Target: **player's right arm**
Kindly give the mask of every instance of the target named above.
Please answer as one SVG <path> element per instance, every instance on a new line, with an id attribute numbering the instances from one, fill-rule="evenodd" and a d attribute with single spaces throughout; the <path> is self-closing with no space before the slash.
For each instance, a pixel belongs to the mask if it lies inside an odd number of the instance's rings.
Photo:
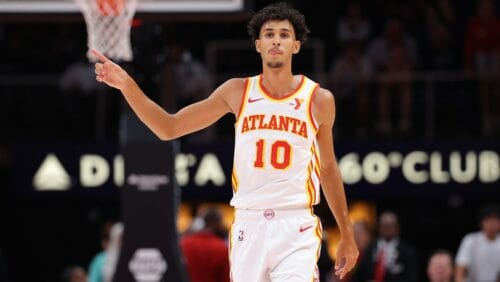
<path id="1" fill-rule="evenodd" d="M 241 93 L 245 83 L 243 79 L 232 79 L 223 84 L 218 88 L 206 99 L 188 106 L 173 115 L 167 112 L 147 97 L 136 83 L 124 69 L 96 51 L 91 51 L 101 61 L 95 65 L 96 79 L 110 86 L 120 90 L 128 103 L 143 123 L 144 123 L 162 140 L 170 140 L 207 127 L 212 124 L 228 112 L 235 112 L 236 100 L 236 95 L 230 95 L 234 93 Z"/>

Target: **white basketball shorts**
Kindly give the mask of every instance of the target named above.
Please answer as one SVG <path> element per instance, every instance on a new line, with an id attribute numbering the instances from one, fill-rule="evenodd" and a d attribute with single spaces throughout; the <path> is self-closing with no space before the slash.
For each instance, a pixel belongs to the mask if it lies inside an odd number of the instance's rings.
<path id="1" fill-rule="evenodd" d="M 263 210 L 251 210 L 235 209 L 235 220 L 231 228 L 230 237 L 230 248 L 231 278 L 233 282 L 304 282 L 319 281 L 319 273 L 317 267 L 317 262 L 320 252 L 322 228 L 318 217 L 314 215 L 310 209 L 276 210 L 271 209 Z"/>

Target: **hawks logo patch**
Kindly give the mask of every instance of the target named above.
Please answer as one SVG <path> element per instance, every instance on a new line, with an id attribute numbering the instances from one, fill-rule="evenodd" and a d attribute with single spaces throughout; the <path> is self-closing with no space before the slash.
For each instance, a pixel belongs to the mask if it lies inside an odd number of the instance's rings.
<path id="1" fill-rule="evenodd" d="M 292 101 L 290 104 L 290 105 L 295 107 L 293 108 L 296 110 L 298 110 L 302 104 L 304 100 L 304 99 L 295 98 L 293 103 Z"/>

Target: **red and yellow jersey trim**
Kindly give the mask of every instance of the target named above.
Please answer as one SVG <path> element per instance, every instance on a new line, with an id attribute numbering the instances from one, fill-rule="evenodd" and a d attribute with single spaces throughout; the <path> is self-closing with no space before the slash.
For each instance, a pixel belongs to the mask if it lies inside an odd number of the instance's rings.
<path id="1" fill-rule="evenodd" d="M 274 98 L 272 95 L 265 87 L 262 83 L 262 75 L 261 73 L 258 77 L 257 88 L 265 98 L 271 101 L 276 102 L 283 102 L 287 101 L 291 99 L 304 88 L 305 84 L 305 76 L 301 74 L 301 80 L 298 87 L 292 92 L 288 94 L 281 98 Z"/>
<path id="2" fill-rule="evenodd" d="M 248 78 L 245 79 L 244 91 L 241 99 L 240 106 L 238 113 L 236 117 L 236 121 L 235 123 L 236 125 L 239 124 L 240 119 L 246 105 L 246 102 L 249 91 L 250 83 L 250 79 Z"/>
<path id="3" fill-rule="evenodd" d="M 320 165 L 315 143 L 312 143 L 311 150 L 312 158 L 307 168 L 307 174 L 305 186 L 307 199 L 308 199 L 308 206 L 313 207 L 311 206 L 315 205 L 319 203 L 319 195 L 318 191 L 319 187 L 320 177 L 320 173 L 319 167 Z M 318 181 L 318 185 L 315 185 L 313 178 L 314 173 Z"/>
<path id="4" fill-rule="evenodd" d="M 311 176 L 311 175 L 313 168 L 312 159 L 308 166 L 307 171 L 307 179 L 305 185 L 306 194 L 307 198 L 308 206 L 311 207 L 314 205 L 315 201 L 315 196 L 314 185 L 312 185 Z"/>
<path id="5" fill-rule="evenodd" d="M 235 194 L 238 190 L 238 178 L 236 172 L 236 170 L 233 166 L 232 175 L 232 185 L 233 191 Z"/>
<path id="6" fill-rule="evenodd" d="M 232 264 L 231 257 L 233 249 L 233 239 L 234 229 L 233 231 L 234 223 L 234 219 L 236 215 L 236 209 L 234 209 L 233 214 L 233 221 L 230 227 L 228 236 L 229 238 L 229 244 L 228 248 L 229 248 L 228 256 L 230 269 L 230 273 L 229 273 L 231 281 L 233 281 L 232 278 L 232 270 L 231 272 L 232 266 L 231 266 Z"/>
<path id="7" fill-rule="evenodd" d="M 311 147 L 311 151 L 315 160 L 316 164 L 315 168 L 314 166 L 314 171 L 319 181 L 321 179 L 320 176 L 320 158 L 317 150 L 316 149 L 316 145 L 314 142 L 313 145 Z"/>
<path id="8" fill-rule="evenodd" d="M 319 246 L 317 250 L 317 259 L 319 258 L 320 254 L 321 245 L 322 237 L 323 237 L 322 234 L 323 234 L 321 222 L 319 219 L 319 217 L 316 217 L 317 223 L 317 225 L 315 231 L 315 236 L 319 241 Z"/>
<path id="9" fill-rule="evenodd" d="M 314 235 L 318 241 L 318 244 L 316 248 L 316 261 L 318 261 L 321 253 L 322 237 L 322 227 L 321 223 L 319 219 L 316 215 L 312 215 L 316 217 L 317 224 L 316 222 L 316 227 L 314 233 Z M 315 269 L 312 273 L 310 282 L 315 282 L 318 280 L 315 280 L 316 273 L 315 273 L 317 269 Z"/>
<path id="10" fill-rule="evenodd" d="M 318 125 L 313 113 L 313 108 L 312 110 L 313 102 L 314 98 L 318 88 L 319 88 L 319 84 L 316 84 L 313 88 L 309 96 L 308 103 L 307 108 L 308 106 L 307 117 L 309 122 L 311 126 L 314 130 L 314 134 L 316 134 L 318 130 Z"/>

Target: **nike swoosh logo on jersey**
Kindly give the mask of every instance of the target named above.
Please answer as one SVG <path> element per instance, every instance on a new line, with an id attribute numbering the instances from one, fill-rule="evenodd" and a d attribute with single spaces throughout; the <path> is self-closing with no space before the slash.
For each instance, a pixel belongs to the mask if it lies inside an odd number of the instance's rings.
<path id="1" fill-rule="evenodd" d="M 248 98 L 248 103 L 252 103 L 265 99 L 263 98 L 255 98 L 257 99 Z"/>
<path id="2" fill-rule="evenodd" d="M 310 225 L 305 227 L 300 227 L 299 232 L 303 232 L 313 227 L 314 227 L 314 225 Z"/>

